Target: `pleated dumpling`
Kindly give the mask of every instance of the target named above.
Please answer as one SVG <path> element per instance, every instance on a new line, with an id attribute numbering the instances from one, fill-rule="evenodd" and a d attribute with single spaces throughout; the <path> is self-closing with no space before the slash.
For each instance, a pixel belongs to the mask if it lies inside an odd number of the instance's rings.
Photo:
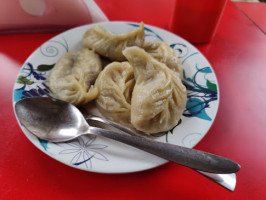
<path id="1" fill-rule="evenodd" d="M 185 108 L 187 95 L 185 86 L 183 85 L 179 76 L 164 64 L 158 61 L 142 49 L 138 47 L 128 47 L 123 52 L 134 70 L 134 75 L 136 82 L 133 91 L 131 101 L 131 123 L 136 129 L 153 134 L 170 130 L 178 123 Z"/>
<path id="2" fill-rule="evenodd" d="M 90 49 L 95 50 L 97 53 L 114 61 L 124 61 L 126 60 L 123 54 L 122 53 L 123 49 L 130 46 L 138 46 L 142 47 L 144 43 L 145 36 L 144 29 L 144 25 L 142 22 L 139 27 L 132 31 L 124 34 L 115 34 L 108 31 L 102 27 L 98 25 L 94 26 L 87 30 L 83 37 L 82 42 L 83 46 Z"/>
<path id="3" fill-rule="evenodd" d="M 154 58 L 159 61 L 163 63 L 168 67 L 175 72 L 179 74 L 180 78 L 183 79 L 183 65 L 182 67 L 181 61 L 178 57 L 178 56 L 174 49 L 170 47 L 167 43 L 159 41 L 155 41 L 157 42 L 149 42 L 145 43 L 143 47 L 145 50 L 147 52 Z"/>
<path id="4" fill-rule="evenodd" d="M 49 86 L 51 90 L 57 98 L 71 103 L 75 105 L 83 105 L 89 102 L 97 97 L 98 93 L 98 89 L 92 86 L 96 79 L 102 68 L 101 63 L 100 57 L 93 51 L 86 49 L 79 50 L 74 50 L 69 52 L 60 58 L 58 62 L 56 63 L 49 76 Z"/>
<path id="5" fill-rule="evenodd" d="M 131 99 L 132 92 L 135 82 L 133 69 L 131 65 L 127 62 L 113 62 L 106 66 L 104 69 L 99 75 L 96 81 L 95 86 L 99 89 L 100 93 L 96 100 L 96 104 L 98 109 L 104 117 L 111 120 L 121 124 L 129 127 L 131 126 L 130 121 Z"/>

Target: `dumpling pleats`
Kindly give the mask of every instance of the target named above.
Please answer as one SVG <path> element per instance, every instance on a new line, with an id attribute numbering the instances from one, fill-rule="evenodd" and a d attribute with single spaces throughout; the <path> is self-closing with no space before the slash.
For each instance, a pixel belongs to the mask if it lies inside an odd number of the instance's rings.
<path id="1" fill-rule="evenodd" d="M 187 95 L 185 86 L 182 83 L 179 75 L 172 71 L 164 64 L 158 61 L 142 49 L 138 47 L 129 47 L 124 50 L 123 53 L 133 67 L 134 71 L 134 75 L 136 82 L 132 93 L 131 104 L 131 123 L 136 129 L 153 134 L 154 133 L 164 132 L 169 130 L 176 126 L 181 117 L 186 105 L 186 99 Z"/>
<path id="2" fill-rule="evenodd" d="M 96 81 L 95 85 L 98 89 L 100 91 L 99 95 L 96 100 L 97 109 L 98 108 L 102 115 L 108 119 L 129 127 L 131 127 L 130 121 L 131 103 L 131 97 L 133 88 L 135 84 L 133 69 L 131 65 L 127 62 L 113 62 L 105 67 L 98 77 Z"/>
<path id="3" fill-rule="evenodd" d="M 86 32 L 83 37 L 82 42 L 83 46 L 85 47 L 93 50 L 102 56 L 106 57 L 111 60 L 116 61 L 124 61 L 126 60 L 122 52 L 126 47 L 135 46 L 143 47 L 145 36 L 144 28 L 144 24 L 142 22 L 139 27 L 136 29 L 130 32 L 123 34 L 115 34 L 108 31 L 102 27 L 97 25 L 92 27 L 86 31 Z"/>
<path id="4" fill-rule="evenodd" d="M 181 60 L 179 59 L 177 54 L 174 49 L 170 47 L 167 43 L 161 41 L 158 41 L 154 42 L 149 42 L 145 43 L 143 47 L 146 52 L 147 52 L 154 58 L 160 62 L 164 63 L 164 64 L 179 75 L 182 80 L 183 78 L 183 67 L 181 63 Z"/>
<path id="5" fill-rule="evenodd" d="M 52 70 L 49 76 L 49 81 L 48 83 L 50 88 L 57 98 L 71 103 L 75 105 L 83 105 L 89 102 L 97 97 L 98 93 L 98 89 L 92 86 L 96 79 L 102 68 L 100 58 L 97 54 L 90 50 L 86 49 L 79 50 L 74 50 L 68 53 L 61 57 Z"/>

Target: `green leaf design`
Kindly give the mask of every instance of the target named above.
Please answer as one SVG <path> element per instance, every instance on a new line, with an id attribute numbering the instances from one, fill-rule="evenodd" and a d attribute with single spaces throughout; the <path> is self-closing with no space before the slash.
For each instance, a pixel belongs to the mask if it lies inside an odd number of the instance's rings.
<path id="1" fill-rule="evenodd" d="M 42 72 L 51 70 L 54 66 L 55 64 L 48 65 L 44 64 L 42 64 L 38 66 L 37 69 L 38 71 L 42 71 Z"/>
<path id="2" fill-rule="evenodd" d="M 17 83 L 21 84 L 25 84 L 29 85 L 34 83 L 34 82 L 21 75 L 20 75 L 17 80 Z"/>
<path id="3" fill-rule="evenodd" d="M 217 85 L 213 83 L 208 80 L 207 80 L 206 84 L 209 90 L 214 91 L 212 92 L 217 92 Z"/>

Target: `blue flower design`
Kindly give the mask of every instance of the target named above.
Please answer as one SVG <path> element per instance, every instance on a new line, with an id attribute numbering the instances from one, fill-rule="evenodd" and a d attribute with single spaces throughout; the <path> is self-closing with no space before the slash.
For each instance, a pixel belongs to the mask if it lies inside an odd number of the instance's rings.
<path id="1" fill-rule="evenodd" d="M 81 165 L 85 165 L 86 168 L 92 168 L 92 160 L 95 159 L 104 161 L 108 161 L 107 157 L 105 156 L 101 153 L 99 151 L 103 149 L 107 148 L 107 145 L 100 144 L 96 144 L 95 141 L 97 137 L 95 136 L 88 136 L 86 137 L 80 137 L 78 138 L 74 141 L 66 143 L 58 144 L 59 146 L 63 146 L 65 150 L 60 151 L 59 154 L 62 154 L 73 155 L 73 156 L 70 162 L 73 165 L 77 166 Z M 67 148 L 64 147 L 67 146 Z"/>

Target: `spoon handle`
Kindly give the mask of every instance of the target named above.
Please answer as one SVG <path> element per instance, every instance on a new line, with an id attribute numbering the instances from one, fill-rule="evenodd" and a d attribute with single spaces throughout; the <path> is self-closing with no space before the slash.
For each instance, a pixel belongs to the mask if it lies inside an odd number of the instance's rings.
<path id="1" fill-rule="evenodd" d="M 115 132 L 108 130 L 95 127 L 90 127 L 89 131 L 94 134 L 100 135 L 109 138 L 129 145 L 166 159 L 185 166 L 189 167 L 193 169 L 202 171 L 206 172 L 222 174 L 228 173 L 232 173 L 236 172 L 241 168 L 238 164 L 233 161 L 223 157 L 209 153 L 193 149 L 167 143 L 159 142 L 145 137 L 141 137 L 136 135 L 128 135 Z"/>

